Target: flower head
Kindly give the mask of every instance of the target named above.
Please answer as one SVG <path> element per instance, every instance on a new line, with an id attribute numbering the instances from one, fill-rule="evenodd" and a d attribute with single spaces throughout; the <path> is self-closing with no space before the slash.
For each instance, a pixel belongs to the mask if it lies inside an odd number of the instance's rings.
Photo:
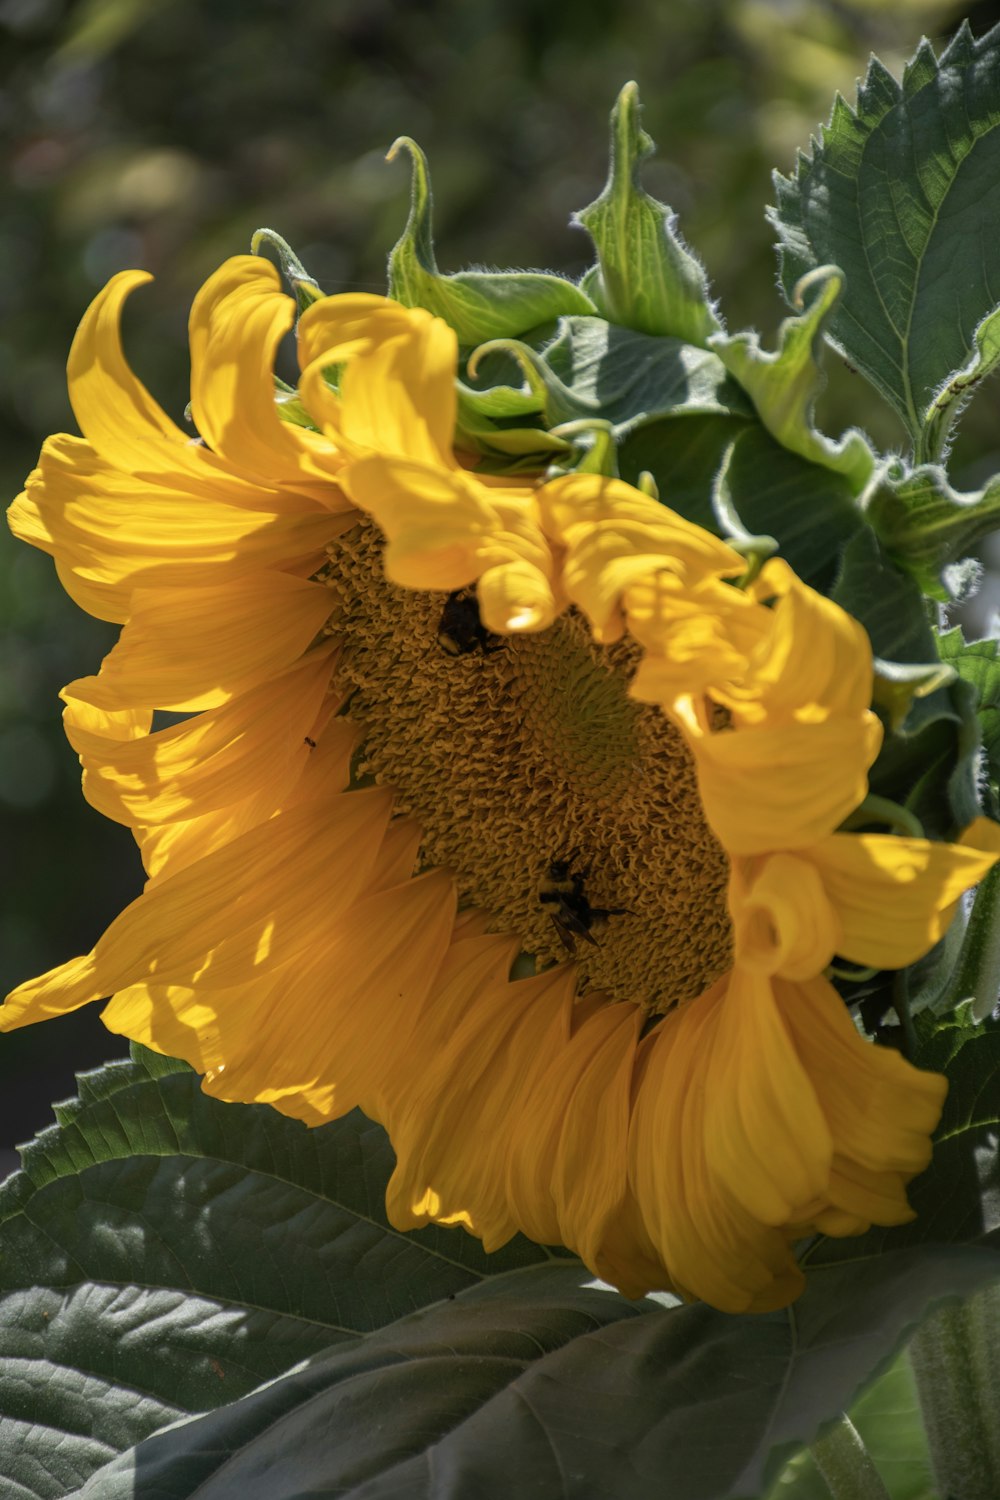
<path id="1" fill-rule="evenodd" d="M 478 475 L 452 448 L 456 346 L 451 330 L 426 312 L 365 295 L 318 300 L 299 321 L 300 401 L 309 425 L 282 421 L 270 369 L 294 311 L 268 263 L 241 257 L 225 264 L 196 298 L 191 320 L 193 441 L 176 428 L 128 369 L 119 345 L 118 310 L 137 276 L 116 277 L 85 317 L 70 360 L 70 387 L 84 438 L 53 437 L 10 516 L 19 536 L 52 552 L 67 588 L 84 607 L 124 626 L 101 671 L 66 688 L 66 726 L 94 806 L 136 830 L 150 882 L 86 955 L 20 987 L 0 1015 L 7 1029 L 105 997 L 107 1026 L 194 1064 L 218 1098 L 266 1102 L 313 1125 L 358 1106 L 386 1125 L 398 1158 L 387 1201 L 394 1224 L 460 1223 L 493 1248 L 517 1232 L 569 1246 L 630 1295 L 669 1285 L 730 1310 L 782 1306 L 802 1285 L 791 1242 L 814 1228 L 839 1235 L 908 1218 L 904 1183 L 926 1163 L 945 1082 L 864 1041 L 825 972 L 835 954 L 861 964 L 904 966 L 933 945 L 959 896 L 995 862 L 1000 841 L 983 819 L 959 846 L 837 830 L 864 798 L 881 731 L 870 710 L 872 655 L 862 627 L 775 560 L 750 583 L 734 549 L 625 483 L 580 473 L 545 482 Z M 452 655 L 437 640 L 443 612 L 455 596 L 474 601 L 478 630 Z M 153 725 L 163 708 L 187 715 L 165 729 Z"/>

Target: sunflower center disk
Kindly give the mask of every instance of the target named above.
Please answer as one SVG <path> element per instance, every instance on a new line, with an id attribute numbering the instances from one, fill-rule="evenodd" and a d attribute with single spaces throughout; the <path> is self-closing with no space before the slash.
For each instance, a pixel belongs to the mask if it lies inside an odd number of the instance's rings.
<path id="1" fill-rule="evenodd" d="M 394 787 L 399 811 L 413 815 L 423 828 L 422 866 L 446 865 L 457 875 L 461 901 L 492 913 L 494 930 L 512 930 L 539 966 L 564 959 L 573 947 L 586 988 L 661 1010 L 698 994 L 731 965 L 731 934 L 725 899 L 728 862 L 702 817 L 693 765 L 680 736 L 656 709 L 629 700 L 626 690 L 637 659 L 630 643 L 598 648 L 581 619 L 571 612 L 542 634 L 497 639 L 450 656 L 437 637 L 447 596 L 400 589 L 383 578 L 381 541 L 367 523 L 340 539 L 332 551 L 329 582 L 339 602 L 330 625 L 345 645 L 338 671 L 339 686 L 351 695 L 348 712 L 367 732 L 354 772 Z M 563 863 L 565 902 L 539 892 L 551 888 L 551 865 Z"/>

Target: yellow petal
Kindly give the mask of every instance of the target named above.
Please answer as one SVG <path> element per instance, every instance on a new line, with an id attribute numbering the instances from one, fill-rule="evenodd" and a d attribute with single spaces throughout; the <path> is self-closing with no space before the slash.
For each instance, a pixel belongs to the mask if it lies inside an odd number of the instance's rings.
<path id="1" fill-rule="evenodd" d="M 317 742 L 315 750 L 306 745 L 251 792 L 235 803 L 185 819 L 141 825 L 136 830 L 144 866 L 151 880 L 172 875 L 248 833 L 308 793 L 318 774 L 334 794 L 349 782 L 351 760 L 361 734 L 358 727 L 345 718 L 337 718 L 310 736 Z"/>
<path id="2" fill-rule="evenodd" d="M 708 1164 L 705 1145 L 712 1125 L 705 1079 L 719 1033 L 728 980 L 723 980 L 698 1000 L 667 1015 L 642 1043 L 629 1143 L 629 1177 L 645 1226 L 674 1286 L 684 1295 L 702 1298 L 722 1310 L 736 1312 L 785 1305 L 801 1291 L 804 1280 L 793 1259 L 785 1233 L 759 1222 L 742 1208 Z"/>
<path id="3" fill-rule="evenodd" d="M 408 1050 L 411 1066 L 419 1055 L 420 1036 L 413 1026 L 450 943 L 455 909 L 454 880 L 438 870 L 356 901 L 343 915 L 315 930 L 313 947 L 305 960 L 279 970 L 249 1016 L 236 995 L 208 990 L 207 999 L 215 1005 L 222 1063 L 215 1066 L 205 1090 L 227 1100 L 272 1102 L 284 1112 L 309 1119 L 338 1117 L 359 1106 L 378 1119 L 385 1075 L 402 1048 Z"/>
<path id="4" fill-rule="evenodd" d="M 850 1158 L 835 1153 L 827 1194 L 833 1207 L 816 1216 L 816 1228 L 824 1233 L 836 1236 L 864 1233 L 874 1222 L 884 1227 L 911 1222 L 916 1216 L 907 1201 L 903 1175 L 889 1170 L 875 1171 Z"/>
<path id="5" fill-rule="evenodd" d="M 872 651 L 864 627 L 831 600 L 805 585 L 781 559 L 767 562 L 757 583 L 757 591 L 774 595 L 774 606 L 766 612 L 772 628 L 761 638 L 750 659 L 745 677 L 719 693 L 718 700 L 731 709 L 739 723 L 766 720 L 773 723 L 783 718 L 807 724 L 840 717 L 854 719 L 868 711 L 872 692 Z"/>
<path id="6" fill-rule="evenodd" d="M 438 467 L 454 467 L 452 448 L 457 401 L 456 390 L 457 341 L 451 327 L 422 308 L 405 308 L 389 299 L 350 294 L 319 299 L 302 315 L 298 332 L 302 373 L 301 392 L 307 407 L 355 457 L 371 452 L 410 458 Z M 330 366 L 346 363 L 340 382 L 340 401 L 331 392 L 324 373 Z"/>
<path id="7" fill-rule="evenodd" d="M 310 949 L 318 920 L 345 910 L 360 895 L 376 857 L 391 812 L 392 792 L 376 788 L 331 796 L 321 815 L 315 799 L 295 806 L 176 875 L 153 884 L 112 923 L 87 959 L 74 961 L 19 987 L 0 1011 L 0 1029 L 8 1029 L 72 1009 L 141 981 L 191 986 L 198 980 L 223 988 L 250 980 L 265 965 L 275 967 Z"/>
<path id="8" fill-rule="evenodd" d="M 626 594 L 664 569 L 692 586 L 706 576 L 737 577 L 745 571 L 745 562 L 723 542 L 623 482 L 597 475 L 568 475 L 540 487 L 536 498 L 543 528 L 552 541 L 566 548 L 563 576 L 568 596 L 586 614 L 598 642 L 612 642 L 620 637 L 625 626 Z"/>
<path id="9" fill-rule="evenodd" d="M 68 362 L 68 379 L 71 404 L 85 438 L 109 465 L 137 480 L 171 478 L 201 486 L 209 481 L 216 497 L 243 499 L 262 490 L 234 472 L 225 460 L 198 443 L 193 432 L 183 432 L 168 418 L 127 365 L 121 348 L 120 321 L 123 304 L 132 290 L 152 279 L 147 272 L 129 271 L 115 275 L 88 308 L 73 343 Z"/>
<path id="10" fill-rule="evenodd" d="M 184 586 L 260 568 L 279 567 L 303 558 L 322 556 L 329 542 L 347 526 L 350 517 L 335 517 L 308 498 L 270 493 L 270 504 L 239 505 L 208 492 L 199 494 L 171 485 L 169 475 L 161 482 L 145 481 L 139 504 L 135 477 L 108 467 L 83 440 L 59 436 L 49 439 L 11 519 L 21 537 L 55 556 L 84 589 L 95 584 L 118 590 L 126 610 L 131 589 L 146 585 Z"/>
<path id="11" fill-rule="evenodd" d="M 729 980 L 704 1078 L 707 1130 L 705 1149 L 707 1167 L 751 1217 L 765 1224 L 780 1225 L 797 1216 L 797 1208 L 822 1192 L 828 1180 L 833 1144 L 811 1077 L 801 1063 L 768 978 L 736 967 Z"/>
<path id="12" fill-rule="evenodd" d="M 763 975 L 780 974 L 790 979 L 810 978 L 821 972 L 841 949 L 841 929 L 818 870 L 806 859 L 782 852 L 752 860 L 733 859 L 731 866 L 729 896 L 737 965 Z"/>
<path id="13" fill-rule="evenodd" d="M 311 752 L 307 741 L 328 690 L 331 667 L 331 647 L 312 652 L 287 671 L 218 708 L 148 736 L 122 738 L 113 715 L 89 702 L 90 690 L 98 679 L 82 679 L 62 691 L 67 707 L 64 717 L 67 736 L 84 765 L 84 790 L 89 802 L 105 815 L 125 824 L 170 822 L 208 812 L 261 792 L 270 781 L 284 784 L 292 760 L 304 768 Z"/>
<path id="14" fill-rule="evenodd" d="M 713 730 L 692 700 L 678 699 L 672 707 L 671 716 L 685 734 L 694 755 L 705 818 L 728 852 L 747 855 L 778 849 L 798 850 L 824 839 L 864 798 L 868 790 L 867 770 L 874 760 L 881 740 L 881 727 L 870 712 L 853 718 L 836 718 L 824 723 L 793 723 Z"/>
<path id="15" fill-rule="evenodd" d="M 945 934 L 962 893 L 980 881 L 1000 856 L 1000 825 L 980 818 L 958 844 L 936 843 L 921 839 L 878 834 L 833 834 L 805 853 L 818 870 L 842 929 L 837 951 L 852 962 L 882 968 L 902 968 L 916 961 Z"/>
<path id="16" fill-rule="evenodd" d="M 107 460 L 132 473 L 162 468 L 168 457 L 182 468 L 188 466 L 187 446 L 189 439 L 167 416 L 128 367 L 120 343 L 120 321 L 122 305 L 132 290 L 154 279 L 145 271 L 123 271 L 114 276 L 91 304 L 83 318 L 71 348 L 67 369 L 73 411 L 85 436 Z"/>
<path id="17" fill-rule="evenodd" d="M 804 983 L 774 980 L 774 993 L 802 1063 L 809 1074 L 831 1132 L 837 1156 L 873 1172 L 897 1172 L 908 1178 L 927 1166 L 931 1152 L 930 1136 L 937 1123 L 947 1088 L 946 1078 L 914 1068 L 895 1050 L 870 1044 L 858 1033 L 840 996 L 821 976 Z"/>
<path id="18" fill-rule="evenodd" d="M 130 704 L 189 711 L 217 705 L 287 667 L 303 655 L 330 615 L 331 597 L 325 586 L 275 571 L 237 577 L 216 589 L 137 590 L 133 597 L 132 612 L 118 642 L 105 659 L 99 678 L 92 679 L 91 702 L 115 709 Z"/>
<path id="19" fill-rule="evenodd" d="M 645 1015 L 638 1005 L 606 1005 L 579 1024 L 562 1054 L 551 1058 L 550 1068 L 519 1103 L 515 1140 L 534 1141 L 549 1165 L 550 1187 L 559 1226 L 558 1241 L 572 1247 L 590 1268 L 598 1271 L 602 1246 L 627 1194 L 627 1146 L 631 1112 L 631 1088 L 637 1046 Z M 513 1157 L 508 1174 L 509 1195 L 522 1228 L 527 1230 L 527 1217 L 519 1214 L 515 1187 L 524 1180 Z"/>
<path id="20" fill-rule="evenodd" d="M 553 589 L 558 570 L 536 519 L 533 490 L 487 488 L 463 471 L 439 469 L 401 459 L 375 456 L 354 461 L 344 470 L 343 485 L 355 505 L 372 515 L 386 536 L 385 568 L 388 579 L 409 588 L 452 591 L 481 579 L 480 612 L 486 628 L 503 633 L 546 628 L 558 612 L 562 602 Z"/>
<path id="21" fill-rule="evenodd" d="M 260 482 L 295 489 L 341 510 L 345 504 L 332 481 L 342 462 L 333 445 L 321 436 L 279 419 L 272 373 L 278 346 L 295 321 L 295 301 L 281 291 L 279 274 L 273 264 L 257 256 L 239 256 L 227 260 L 202 287 L 193 304 L 189 324 L 192 368 L 192 410 L 197 428 L 211 448 L 236 470 Z"/>
<path id="22" fill-rule="evenodd" d="M 389 1111 L 389 1130 L 399 1161 L 386 1198 L 391 1221 L 402 1227 L 432 1220 L 465 1224 L 481 1237 L 488 1251 L 507 1241 L 518 1226 L 512 1214 L 505 1185 L 506 1156 L 526 1069 L 563 1011 L 573 1002 L 574 974 L 565 968 L 513 983 L 486 980 L 468 1000 L 464 1016 L 441 1047 L 403 1109 L 397 1104 Z"/>

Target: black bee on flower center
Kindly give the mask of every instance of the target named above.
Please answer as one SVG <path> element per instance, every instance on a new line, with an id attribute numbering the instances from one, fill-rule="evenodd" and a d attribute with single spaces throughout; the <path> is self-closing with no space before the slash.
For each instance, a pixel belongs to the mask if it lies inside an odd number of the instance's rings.
<path id="1" fill-rule="evenodd" d="M 445 602 L 437 628 L 437 640 L 442 650 L 452 656 L 468 655 L 478 650 L 485 656 L 504 649 L 505 642 L 488 631 L 481 621 L 477 599 L 474 592 L 467 588 L 451 592 Z"/>
<path id="2" fill-rule="evenodd" d="M 539 886 L 538 899 L 543 905 L 553 908 L 549 914 L 561 941 L 569 952 L 575 952 L 577 939 L 581 939 L 595 947 L 600 946 L 593 934 L 592 928 L 602 926 L 609 916 L 630 914 L 626 908 L 609 908 L 593 906 L 585 893 L 585 883 L 590 873 L 590 866 L 581 871 L 572 868 L 577 855 L 575 850 L 568 858 L 551 861 Z"/>

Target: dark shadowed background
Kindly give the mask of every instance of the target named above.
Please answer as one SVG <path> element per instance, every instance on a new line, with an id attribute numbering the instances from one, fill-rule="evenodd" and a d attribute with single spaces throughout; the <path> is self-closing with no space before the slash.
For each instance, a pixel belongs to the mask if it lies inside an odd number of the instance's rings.
<path id="1" fill-rule="evenodd" d="M 646 171 L 645 186 L 680 213 L 682 231 L 705 261 L 729 327 L 755 324 L 770 341 L 783 314 L 764 208 L 771 199 L 770 168 L 789 171 L 839 89 L 850 99 L 872 49 L 897 73 L 923 33 L 941 43 L 966 12 L 979 34 L 1000 18 L 1000 2 L 964 7 L 931 0 L 534 0 L 217 0 L 0 0 L 0 129 L 5 137 L 6 183 L 0 215 L 0 470 L 4 495 L 16 495 L 48 432 L 74 428 L 65 394 L 64 358 L 82 309 L 108 276 L 125 267 L 145 267 L 158 279 L 130 305 L 125 331 L 132 363 L 177 420 L 187 402 L 186 314 L 193 292 L 224 257 L 247 250 L 253 229 L 267 223 L 286 235 L 325 290 L 385 289 L 384 261 L 407 216 L 408 168 L 382 159 L 397 134 L 413 135 L 431 157 L 439 265 L 537 266 L 579 275 L 589 260 L 587 239 L 567 221 L 601 191 L 607 164 L 607 113 L 623 81 L 637 79 L 659 155 Z M 80 613 L 60 591 L 48 558 L 0 535 L 0 977 L 4 989 L 90 947 L 106 924 L 140 889 L 141 871 L 130 833 L 98 816 L 82 801 L 77 760 L 62 738 L 57 693 L 66 681 L 96 669 L 114 631 Z M 126 1050 L 89 1010 L 0 1038 L 0 1152 L 50 1121 L 49 1101 L 72 1092 L 72 1072 Z M 873 398 L 840 366 L 823 401 L 830 430 L 857 420 L 882 444 L 899 441 L 891 420 L 879 421 Z M 994 387 L 971 410 L 956 458 L 959 483 L 998 468 Z"/>

